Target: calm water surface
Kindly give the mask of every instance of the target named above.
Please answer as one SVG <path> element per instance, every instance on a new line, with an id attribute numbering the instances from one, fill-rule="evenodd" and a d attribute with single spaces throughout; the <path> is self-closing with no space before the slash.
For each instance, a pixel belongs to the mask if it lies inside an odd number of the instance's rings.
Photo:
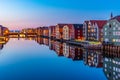
<path id="1" fill-rule="evenodd" d="M 1 46 L 0 55 L 0 80 L 107 80 L 107 76 L 109 80 L 114 78 L 114 74 L 111 73 L 113 72 L 109 72 L 109 68 L 105 67 L 107 66 L 111 66 L 109 61 L 112 61 L 108 59 L 112 59 L 109 57 L 103 57 L 103 56 L 100 51 L 92 51 L 86 50 L 82 48 L 74 46 L 67 45 L 66 43 L 62 43 L 46 39 L 38 38 L 33 39 L 31 38 L 27 39 L 23 39 L 11 38 L 7 43 L 3 45 L 1 43 L 0 48 Z M 117 79 L 116 77 L 115 80 L 119 79 L 119 74 Z M 120 59 L 115 58 L 118 60 Z M 116 72 L 115 75 L 117 74 Z"/>

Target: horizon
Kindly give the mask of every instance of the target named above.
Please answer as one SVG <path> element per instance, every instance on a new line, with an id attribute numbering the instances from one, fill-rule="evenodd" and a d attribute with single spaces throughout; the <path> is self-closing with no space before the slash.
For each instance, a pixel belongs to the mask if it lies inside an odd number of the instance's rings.
<path id="1" fill-rule="evenodd" d="M 0 8 L 1 12 L 0 17 L 0 25 L 2 25 L 9 28 L 11 30 L 15 30 L 25 28 L 35 28 L 41 26 L 46 26 L 55 25 L 59 23 L 78 23 L 82 24 L 85 20 L 106 20 L 110 19 L 110 15 L 112 11 L 114 17 L 115 16 L 119 15 L 120 12 L 119 9 L 120 8 L 119 3 L 120 1 L 118 0 L 115 2 L 116 1 L 112 1 L 106 0 L 107 1 L 101 0 L 102 3 L 97 2 L 99 1 L 93 0 L 80 0 L 82 1 L 74 0 L 69 0 L 69 3 L 68 1 L 60 0 L 49 1 L 45 0 L 3 0 L 5 1 L 0 0 Z M 112 5 L 114 6 L 111 6 Z"/>

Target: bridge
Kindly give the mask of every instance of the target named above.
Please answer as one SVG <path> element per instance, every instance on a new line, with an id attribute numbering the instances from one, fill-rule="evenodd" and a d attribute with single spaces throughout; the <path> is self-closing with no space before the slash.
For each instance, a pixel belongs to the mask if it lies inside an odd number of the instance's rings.
<path id="1" fill-rule="evenodd" d="M 37 35 L 37 33 L 28 33 L 16 32 L 10 32 L 7 34 L 5 35 L 8 36 L 11 38 L 16 38 L 21 37 L 19 38 L 31 37 L 36 37 Z"/>

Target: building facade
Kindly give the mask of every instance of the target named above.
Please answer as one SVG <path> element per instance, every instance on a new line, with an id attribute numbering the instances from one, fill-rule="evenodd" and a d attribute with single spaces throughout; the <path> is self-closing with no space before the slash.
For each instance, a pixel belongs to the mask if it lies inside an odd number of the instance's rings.
<path id="1" fill-rule="evenodd" d="M 55 26 L 49 26 L 49 37 L 51 38 L 55 38 Z"/>
<path id="2" fill-rule="evenodd" d="M 57 24 L 55 28 L 55 35 L 56 39 L 63 39 L 63 27 L 68 24 Z"/>
<path id="3" fill-rule="evenodd" d="M 83 25 L 83 32 L 84 40 L 93 41 L 98 41 L 102 42 L 103 40 L 103 27 L 106 23 L 108 21 L 104 20 L 88 20 L 90 21 L 85 21 Z"/>
<path id="4" fill-rule="evenodd" d="M 83 32 L 82 34 L 83 30 L 83 25 L 81 24 L 68 24 L 64 26 L 63 29 L 63 34 L 64 32 L 63 37 L 63 39 L 66 40 L 82 40 L 83 38 Z"/>
<path id="5" fill-rule="evenodd" d="M 46 27 L 41 28 L 43 29 L 43 35 L 41 36 L 48 37 L 49 37 L 49 29 L 50 28 Z"/>
<path id="6" fill-rule="evenodd" d="M 111 43 L 115 45 L 120 45 L 120 16 L 115 16 L 117 17 L 114 17 L 109 20 L 108 21 L 104 26 L 103 33 L 104 31 L 104 42 L 108 44 L 109 43 Z"/>
<path id="7" fill-rule="evenodd" d="M 7 27 L 2 27 L 4 26 L 0 25 L 0 36 L 8 36 L 9 30 Z"/>

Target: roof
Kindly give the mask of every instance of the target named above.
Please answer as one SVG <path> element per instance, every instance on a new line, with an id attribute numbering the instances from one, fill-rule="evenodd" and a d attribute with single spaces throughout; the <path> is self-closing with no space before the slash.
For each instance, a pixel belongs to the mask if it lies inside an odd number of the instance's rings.
<path id="1" fill-rule="evenodd" d="M 91 22 L 92 26 L 94 24 L 97 24 L 99 28 L 103 28 L 103 27 L 107 22 L 107 20 L 90 20 L 88 21 L 85 21 L 85 22 L 87 25 L 89 21 Z"/>
<path id="2" fill-rule="evenodd" d="M 120 15 L 116 16 L 109 20 L 117 19 L 116 20 L 120 22 Z"/>

